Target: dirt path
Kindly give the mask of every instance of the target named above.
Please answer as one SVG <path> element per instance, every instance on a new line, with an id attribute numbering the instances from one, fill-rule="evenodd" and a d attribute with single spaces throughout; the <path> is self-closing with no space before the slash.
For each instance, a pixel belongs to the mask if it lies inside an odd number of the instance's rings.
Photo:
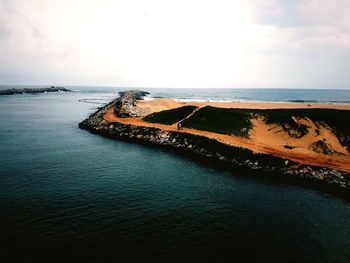
<path id="1" fill-rule="evenodd" d="M 197 107 L 193 112 L 186 117 L 177 122 L 172 125 L 175 125 L 177 127 L 179 123 L 180 123 L 185 120 L 190 118 L 191 117 L 196 113 L 194 112 L 196 112 L 202 107 Z"/>
<path id="2" fill-rule="evenodd" d="M 313 165 L 331 168 L 350 172 L 350 155 L 335 155 L 331 156 L 312 152 L 302 148 L 296 148 L 291 150 L 280 147 L 265 145 L 264 144 L 255 142 L 247 138 L 216 133 L 186 128 L 179 130 L 177 128 L 177 124 L 170 125 L 166 125 L 146 122 L 141 119 L 131 118 L 122 118 L 116 117 L 112 107 L 107 110 L 104 119 L 109 122 L 118 122 L 122 124 L 128 124 L 137 126 L 157 128 L 166 131 L 188 133 L 207 137 L 232 146 L 247 148 L 257 153 L 262 153 L 284 158 L 303 164 Z"/>

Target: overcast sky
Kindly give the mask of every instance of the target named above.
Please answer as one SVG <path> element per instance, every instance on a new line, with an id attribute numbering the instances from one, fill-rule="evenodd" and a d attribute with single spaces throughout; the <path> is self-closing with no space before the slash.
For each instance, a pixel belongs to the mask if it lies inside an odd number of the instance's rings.
<path id="1" fill-rule="evenodd" d="M 106 85 L 111 86 L 236 88 L 242 87 L 329 88 L 350 88 L 350 0 L 95 0 L 0 0 L 0 84 Z"/>

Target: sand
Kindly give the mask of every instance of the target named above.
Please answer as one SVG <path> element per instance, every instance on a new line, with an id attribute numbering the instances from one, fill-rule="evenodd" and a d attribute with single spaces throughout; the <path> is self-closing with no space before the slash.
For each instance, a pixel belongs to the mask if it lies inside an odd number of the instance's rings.
<path id="1" fill-rule="evenodd" d="M 174 100 L 164 98 L 160 98 L 160 99 L 149 100 L 145 101 L 144 100 L 140 101 L 137 102 L 137 107 L 144 109 L 144 110 L 147 116 L 148 115 L 152 113 L 175 108 L 183 106 L 184 105 Z"/>
<path id="2" fill-rule="evenodd" d="M 151 114 L 151 113 L 174 108 L 187 105 L 193 105 L 198 107 L 211 106 L 225 108 L 234 108 L 257 109 L 282 109 L 305 108 L 318 108 L 333 109 L 350 110 L 350 105 L 346 104 L 317 104 L 295 103 L 290 103 L 252 102 L 214 102 L 216 101 L 208 102 L 192 102 L 188 101 L 184 102 L 165 98 L 160 98 L 162 99 L 158 99 L 143 101 L 138 101 L 137 106 L 142 108 L 146 110 L 147 114 Z"/>
<path id="3" fill-rule="evenodd" d="M 303 164 L 314 165 L 336 169 L 350 172 L 350 153 L 341 145 L 336 137 L 327 128 L 321 128 L 319 135 L 310 132 L 306 135 L 299 139 L 292 138 L 282 131 L 281 127 L 274 125 L 268 125 L 260 119 L 252 120 L 254 128 L 250 131 L 249 138 L 245 138 L 237 136 L 227 135 L 204 131 L 186 128 L 182 130 L 177 130 L 177 124 L 167 125 L 149 123 L 145 122 L 141 119 L 131 118 L 119 118 L 115 116 L 112 107 L 105 113 L 105 120 L 111 122 L 118 122 L 124 124 L 128 124 L 147 127 L 154 127 L 166 131 L 174 131 L 194 134 L 208 137 L 229 145 L 240 147 L 247 148 L 257 153 L 263 153 L 284 158 Z M 157 99 L 150 101 L 138 101 L 138 106 L 143 108 L 148 114 L 162 110 L 170 109 L 185 105 L 194 105 L 200 107 L 209 105 L 218 107 L 229 108 L 268 109 L 299 108 L 325 108 L 350 110 L 350 105 L 330 104 L 310 104 L 312 105 L 297 103 L 261 103 L 215 102 L 180 102 L 169 99 Z M 332 155 L 327 155 L 312 151 L 307 147 L 313 142 L 324 139 L 337 153 Z M 302 120 L 308 122 L 311 131 L 316 128 L 314 123 L 310 120 Z M 284 145 L 290 145 L 296 147 L 292 149 L 286 149 Z"/>

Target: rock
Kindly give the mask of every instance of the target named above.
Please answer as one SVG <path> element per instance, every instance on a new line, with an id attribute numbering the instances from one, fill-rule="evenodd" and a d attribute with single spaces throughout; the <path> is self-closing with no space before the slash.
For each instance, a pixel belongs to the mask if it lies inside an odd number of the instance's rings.
<path id="1" fill-rule="evenodd" d="M 63 91 L 65 92 L 72 91 L 63 87 L 56 87 L 52 86 L 48 88 L 15 88 L 0 90 L 0 95 L 6 95 L 23 94 L 27 94 L 25 93 L 32 94 L 39 93 L 58 92 Z"/>
<path id="2" fill-rule="evenodd" d="M 341 177 L 343 175 L 341 173 L 336 170 L 332 170 L 328 173 L 331 174 L 337 177 Z"/>
<path id="3" fill-rule="evenodd" d="M 119 117 L 125 118 L 128 117 L 144 117 L 145 115 L 145 111 L 141 108 L 137 107 L 136 102 L 143 99 L 143 97 L 150 93 L 148 93 L 148 92 L 136 90 L 132 90 L 124 92 L 120 92 L 120 97 L 116 99 L 114 109 L 115 114 Z"/>
<path id="4" fill-rule="evenodd" d="M 310 144 L 308 148 L 313 151 L 317 153 L 321 153 L 323 154 L 330 155 L 334 154 L 335 151 L 332 148 L 330 144 L 323 142 L 325 141 L 319 140 L 315 142 L 311 144 Z"/>
<path id="5" fill-rule="evenodd" d="M 318 174 L 317 173 L 316 178 L 320 180 L 324 180 L 324 178 L 323 174 Z"/>
<path id="6" fill-rule="evenodd" d="M 151 127 L 139 127 L 131 125 L 125 125 L 118 123 L 109 123 L 105 121 L 103 117 L 108 107 L 114 106 L 113 103 L 118 103 L 114 100 L 112 103 L 100 108 L 88 118 L 80 123 L 79 127 L 90 131 L 96 133 L 114 138 L 122 138 L 140 140 L 162 146 L 167 145 L 168 148 L 178 148 L 178 152 L 184 151 L 195 153 L 204 157 L 210 158 L 214 161 L 224 161 L 230 163 L 235 166 L 242 166 L 254 170 L 260 170 L 271 173 L 277 173 L 283 175 L 302 178 L 312 181 L 318 181 L 323 183 L 332 185 L 338 188 L 350 188 L 350 178 L 349 174 L 342 173 L 336 170 L 311 166 L 301 166 L 297 168 L 292 168 L 287 164 L 291 164 L 289 160 L 275 157 L 268 159 L 268 155 L 264 157 L 263 161 L 257 161 L 257 156 L 251 153 L 243 151 L 243 155 L 240 155 L 240 151 L 236 147 L 232 147 L 232 152 L 228 150 L 228 146 L 222 147 L 217 142 L 213 143 L 206 138 L 198 136 L 193 136 L 189 134 L 181 134 L 177 132 L 167 132 Z M 124 110 L 130 111 L 132 115 L 136 113 L 131 104 Z M 133 100 L 140 97 L 136 96 Z"/>

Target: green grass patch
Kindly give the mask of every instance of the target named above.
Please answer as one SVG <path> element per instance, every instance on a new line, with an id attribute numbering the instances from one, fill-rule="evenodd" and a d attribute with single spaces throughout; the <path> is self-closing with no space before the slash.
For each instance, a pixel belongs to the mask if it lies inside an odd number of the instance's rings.
<path id="1" fill-rule="evenodd" d="M 288 124 L 292 128 L 298 128 L 298 127 L 295 127 L 295 123 L 291 117 L 293 116 L 299 118 L 309 118 L 317 124 L 325 124 L 331 128 L 336 135 L 350 136 L 350 111 L 346 110 L 326 109 L 275 109 L 273 110 L 260 110 L 261 114 L 265 116 L 266 123 L 271 124 L 277 124 L 284 125 Z M 304 129 L 304 127 L 300 127 L 298 129 Z"/>
<path id="2" fill-rule="evenodd" d="M 209 131 L 224 134 L 231 134 L 241 136 L 247 136 L 249 131 L 252 126 L 250 119 L 251 119 L 251 111 L 243 109 L 231 109 L 221 108 L 206 106 L 197 111 L 189 118 L 181 122 L 184 127 L 188 127 L 196 129 L 201 130 Z"/>
<path id="3" fill-rule="evenodd" d="M 293 110 L 285 109 L 275 109 L 273 110 L 263 110 L 259 113 L 256 113 L 261 115 L 264 117 L 264 121 L 268 124 L 276 124 L 280 125 L 283 129 L 290 137 L 299 138 L 303 137 L 304 136 L 308 133 L 308 128 L 307 126 L 303 124 L 299 124 L 294 121 L 292 117 L 303 118 L 307 117 Z"/>
<path id="4" fill-rule="evenodd" d="M 144 121 L 152 123 L 157 123 L 169 125 L 176 123 L 182 120 L 191 114 L 198 107 L 194 106 L 184 106 L 182 107 L 181 107 L 169 110 L 166 110 L 150 114 L 143 118 Z"/>
<path id="5" fill-rule="evenodd" d="M 300 138 L 307 134 L 309 130 L 307 126 L 302 124 L 297 124 L 291 117 L 302 118 L 309 118 L 318 125 L 325 125 L 331 128 L 333 132 L 337 137 L 342 145 L 346 146 L 350 151 L 350 111 L 346 110 L 324 109 L 234 109 L 220 108 L 208 106 L 202 108 L 197 111 L 190 117 L 186 119 L 196 108 L 195 106 L 184 106 L 176 109 L 163 111 L 146 116 L 144 120 L 148 122 L 165 124 L 169 125 L 184 120 L 180 123 L 185 127 L 224 134 L 231 134 L 233 135 L 247 137 L 252 126 L 251 119 L 258 116 L 262 117 L 267 124 L 276 124 L 281 126 L 291 137 Z"/>
<path id="6" fill-rule="evenodd" d="M 315 122 L 318 125 L 326 125 L 331 128 L 332 132 L 336 135 L 342 145 L 347 147 L 348 150 L 350 150 L 350 110 L 324 109 L 318 109 L 288 109 L 266 110 L 260 110 L 265 116 L 265 121 L 268 123 L 274 123 L 282 125 L 285 129 L 286 124 L 293 128 L 304 130 L 306 127 L 295 127 L 295 123 L 292 121 L 291 116 L 299 118 L 308 118 Z M 318 133 L 317 129 L 315 132 Z"/>
<path id="7" fill-rule="evenodd" d="M 341 143 L 349 148 L 350 146 L 350 111 L 345 110 L 325 109 L 269 109 L 265 110 L 255 109 L 235 109 L 219 108 L 208 106 L 198 110 L 189 118 L 182 122 L 183 126 L 191 128 L 225 134 L 230 134 L 247 137 L 252 126 L 251 122 L 251 118 L 257 116 L 263 117 L 267 124 L 278 124 L 292 137 L 300 138 L 308 133 L 308 126 L 301 124 L 297 124 L 291 117 L 302 118 L 308 118 L 315 122 L 318 125 L 325 125 L 329 126 L 338 138 Z"/>

